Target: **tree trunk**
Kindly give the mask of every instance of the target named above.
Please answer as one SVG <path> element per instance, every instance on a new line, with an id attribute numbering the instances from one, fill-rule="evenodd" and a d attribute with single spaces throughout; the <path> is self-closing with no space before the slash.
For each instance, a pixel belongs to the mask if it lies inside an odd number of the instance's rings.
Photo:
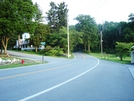
<path id="1" fill-rule="evenodd" d="M 90 53 L 90 42 L 88 40 L 88 50 Z"/>
<path id="2" fill-rule="evenodd" d="M 2 54 L 3 49 L 2 44 L 2 40 L 1 43 L 1 50 L 0 54 Z"/>
<path id="3" fill-rule="evenodd" d="M 120 60 L 123 61 L 123 57 L 124 56 L 120 55 Z"/>
<path id="4" fill-rule="evenodd" d="M 7 47 L 9 38 L 4 36 L 2 39 L 2 43 L 4 50 L 4 54 L 7 55 Z"/>
<path id="5" fill-rule="evenodd" d="M 86 52 L 86 43 L 84 43 L 84 49 Z"/>
<path id="6" fill-rule="evenodd" d="M 20 33 L 18 36 L 18 48 L 21 48 L 20 41 Z"/>
<path id="7" fill-rule="evenodd" d="M 35 50 L 36 54 L 38 51 L 38 47 L 36 45 Z"/>

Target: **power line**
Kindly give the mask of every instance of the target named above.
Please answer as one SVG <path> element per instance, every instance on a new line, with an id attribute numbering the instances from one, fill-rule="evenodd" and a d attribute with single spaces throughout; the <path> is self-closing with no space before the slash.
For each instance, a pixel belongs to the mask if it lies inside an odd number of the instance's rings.
<path id="1" fill-rule="evenodd" d="M 106 2 L 108 0 L 106 0 L 98 7 L 98 9 L 94 11 L 96 11 L 102 7 Z"/>
<path id="2" fill-rule="evenodd" d="M 94 8 L 97 6 L 97 3 L 98 5 L 101 0 L 99 0 L 90 10 L 91 12 L 93 9 Z"/>

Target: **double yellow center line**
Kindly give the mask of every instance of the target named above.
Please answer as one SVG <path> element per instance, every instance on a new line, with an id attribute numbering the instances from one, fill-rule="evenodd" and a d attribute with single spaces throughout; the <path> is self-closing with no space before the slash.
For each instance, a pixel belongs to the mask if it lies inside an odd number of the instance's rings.
<path id="1" fill-rule="evenodd" d="M 1 77 L 0 76 L 0 80 L 3 80 L 17 77 L 29 75 L 35 74 L 48 71 L 54 70 L 59 68 L 63 68 L 64 67 L 69 66 L 69 64 L 67 65 L 65 65 L 52 68 L 45 69 L 36 71 L 30 72 L 19 74 L 9 76 Z"/>

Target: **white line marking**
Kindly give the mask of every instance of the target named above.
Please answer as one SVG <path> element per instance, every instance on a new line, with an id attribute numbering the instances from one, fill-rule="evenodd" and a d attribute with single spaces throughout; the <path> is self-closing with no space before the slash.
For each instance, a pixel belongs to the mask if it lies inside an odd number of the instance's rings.
<path id="1" fill-rule="evenodd" d="M 67 83 L 72 81 L 85 74 L 92 70 L 99 65 L 99 61 L 100 63 L 99 59 L 95 58 L 97 59 L 97 64 L 91 68 L 84 72 L 66 81 L 56 85 L 52 87 L 42 91 L 33 95 L 27 97 L 20 100 L 18 101 L 27 101 L 28 100 L 36 97 L 47 92 L 59 87 Z"/>

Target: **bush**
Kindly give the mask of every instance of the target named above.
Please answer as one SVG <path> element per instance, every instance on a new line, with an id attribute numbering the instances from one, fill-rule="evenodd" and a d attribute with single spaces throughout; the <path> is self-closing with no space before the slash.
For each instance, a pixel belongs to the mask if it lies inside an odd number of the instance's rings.
<path id="1" fill-rule="evenodd" d="M 11 50 L 16 50 L 21 51 L 21 48 L 14 48 Z"/>
<path id="2" fill-rule="evenodd" d="M 51 46 L 45 46 L 47 47 L 43 50 L 46 52 L 47 52 L 53 49 Z"/>
<path id="3" fill-rule="evenodd" d="M 57 50 L 50 50 L 47 52 L 45 52 L 45 55 L 52 56 L 57 56 L 58 52 Z"/>
<path id="4" fill-rule="evenodd" d="M 43 55 L 44 54 L 47 56 L 63 56 L 64 53 L 61 48 L 57 47 L 52 48 L 51 46 L 47 46 L 45 49 L 40 51 L 40 53 L 41 55 L 43 51 Z"/>
<path id="5" fill-rule="evenodd" d="M 90 54 L 90 51 L 86 50 L 87 51 L 84 50 L 81 52 L 85 53 Z"/>

